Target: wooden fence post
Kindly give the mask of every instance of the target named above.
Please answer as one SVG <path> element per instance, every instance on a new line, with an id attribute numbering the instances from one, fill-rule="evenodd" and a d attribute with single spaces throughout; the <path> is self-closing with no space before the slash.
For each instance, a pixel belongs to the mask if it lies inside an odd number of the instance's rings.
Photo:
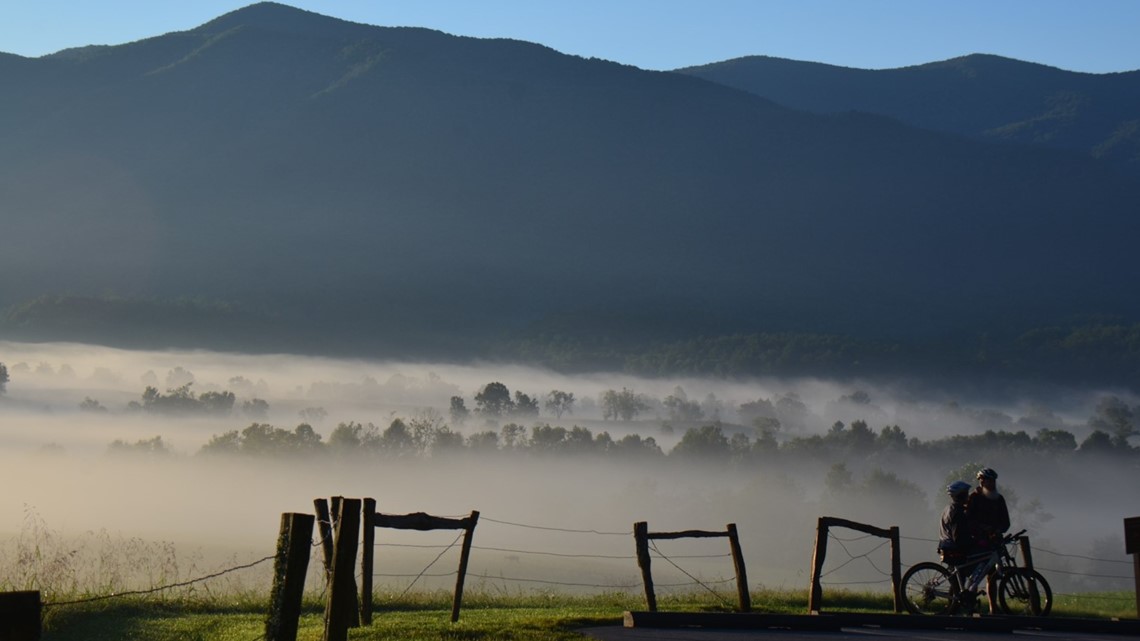
<path id="1" fill-rule="evenodd" d="M 1028 536 L 1024 536 L 1020 539 L 1020 543 L 1019 545 L 1023 560 L 1023 567 L 1034 570 L 1032 552 L 1030 542 Z"/>
<path id="2" fill-rule="evenodd" d="M 270 608 L 266 624 L 265 641 L 296 641 L 306 574 L 309 561 L 314 518 L 312 515 L 295 513 L 282 513 L 275 565 Z"/>
<path id="3" fill-rule="evenodd" d="M 737 580 L 737 586 L 741 612 L 750 612 L 751 608 L 750 595 L 747 580 L 745 565 L 739 541 L 736 524 L 731 522 L 726 528 L 728 535 L 733 562 Z"/>
<path id="4" fill-rule="evenodd" d="M 39 641 L 42 632 L 41 625 L 42 604 L 39 591 L 19 591 L 15 592 L 0 593 L 0 641 Z"/>
<path id="5" fill-rule="evenodd" d="M 1125 550 L 1126 554 L 1132 554 L 1134 563 L 1134 578 L 1136 599 L 1137 615 L 1140 618 L 1140 517 L 1130 517 L 1124 519 L 1125 539 Z"/>
<path id="6" fill-rule="evenodd" d="M 373 513 L 371 527 L 426 531 L 442 529 L 464 530 L 460 559 L 451 617 L 453 623 L 458 621 L 462 600 L 465 579 L 470 557 L 474 532 L 480 513 L 474 509 L 468 517 L 461 519 L 434 516 L 421 512 L 402 515 L 378 513 Z"/>
<path id="7" fill-rule="evenodd" d="M 332 521 L 327 499 L 320 498 L 314 500 L 314 506 L 323 555 L 323 565 L 325 573 L 325 579 L 327 584 L 331 576 L 333 553 L 333 538 Z"/>
<path id="8" fill-rule="evenodd" d="M 461 554 L 451 616 L 451 623 L 458 622 L 464 587 L 465 577 L 467 571 L 474 530 L 479 518 L 480 513 L 477 511 L 472 511 L 470 517 L 470 521 L 465 530 L 464 538 L 461 550 Z"/>
<path id="9" fill-rule="evenodd" d="M 812 569 L 808 608 L 810 613 L 819 614 L 822 597 L 821 575 L 826 555 L 829 521 L 828 517 L 820 517 L 817 524 L 817 529 L 812 560 Z"/>
<path id="10" fill-rule="evenodd" d="M 339 509 L 335 522 L 333 564 L 325 615 L 325 630 L 324 641 L 347 641 L 347 628 L 359 626 L 358 611 L 356 604 L 356 587 L 354 575 L 356 550 L 359 540 L 361 505 L 361 499 L 344 499 L 339 502 Z"/>
<path id="11" fill-rule="evenodd" d="M 891 526 L 889 529 L 890 533 L 891 557 L 891 568 L 890 572 L 892 585 L 894 613 L 901 613 L 904 609 L 901 581 L 901 538 L 899 526 Z"/>
<path id="12" fill-rule="evenodd" d="M 891 579 L 894 595 L 895 612 L 902 612 L 901 575 L 901 556 L 899 527 L 895 526 L 885 529 L 841 518 L 824 516 L 819 518 L 812 561 L 812 572 L 808 607 L 811 614 L 820 614 L 822 607 L 822 571 L 827 551 L 827 541 L 831 527 L 840 527 L 852 529 L 877 537 L 890 539 L 891 547 Z"/>
<path id="13" fill-rule="evenodd" d="M 361 566 L 360 609 L 360 617 L 361 625 L 368 626 L 372 624 L 373 568 L 375 532 L 374 520 L 376 501 L 371 498 L 363 498 L 362 527 Z"/>
<path id="14" fill-rule="evenodd" d="M 648 527 L 647 522 L 635 522 L 634 527 L 634 534 L 637 560 L 642 574 L 647 603 L 648 612 L 657 612 L 657 606 L 650 565 L 650 557 L 648 545 Z"/>

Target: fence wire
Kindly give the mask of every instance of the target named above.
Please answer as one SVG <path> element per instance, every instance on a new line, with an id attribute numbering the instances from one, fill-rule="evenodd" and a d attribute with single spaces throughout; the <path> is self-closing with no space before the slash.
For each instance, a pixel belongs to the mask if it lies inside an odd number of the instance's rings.
<path id="1" fill-rule="evenodd" d="M 268 561 L 276 559 L 279 555 L 275 554 L 250 563 L 229 568 L 204 576 L 189 580 L 147 589 L 116 592 L 104 595 L 66 601 L 46 602 L 42 605 L 45 608 L 68 605 L 74 605 L 130 596 L 148 595 L 167 590 L 193 585 L 237 571 L 252 568 Z"/>
<path id="2" fill-rule="evenodd" d="M 889 541 L 885 540 L 864 552 L 856 553 L 847 545 L 869 539 L 872 535 L 841 537 L 829 531 L 828 535 L 849 558 L 821 574 L 821 578 L 831 576 L 846 567 L 861 560 L 884 579 L 864 580 L 827 581 L 826 585 L 869 585 L 890 583 L 890 573 L 877 565 L 873 558 Z M 238 571 L 250 569 L 277 558 L 275 553 L 252 562 L 231 567 L 192 579 L 146 589 L 128 590 L 77 599 L 43 603 L 44 608 L 81 604 L 131 596 L 144 596 L 201 583 Z M 698 578 L 675 561 L 685 559 L 709 559 L 728 558 L 731 554 L 666 555 L 651 541 L 650 550 L 654 557 L 667 563 L 690 580 L 682 583 L 654 583 L 660 588 L 701 587 L 730 607 L 729 603 L 711 586 L 733 582 L 736 578 L 712 580 Z M 406 594 L 423 578 L 444 578 L 457 576 L 458 572 L 428 573 L 450 549 L 455 548 L 464 533 L 460 533 L 450 544 L 442 545 L 403 543 L 374 543 L 379 547 L 439 550 L 438 554 L 417 573 L 374 573 L 375 577 L 412 580 L 401 594 Z M 483 572 L 468 572 L 468 576 L 488 581 L 500 581 L 612 590 L 626 590 L 642 587 L 641 583 L 601 583 L 512 576 Z M 568 559 L 595 559 L 605 561 L 634 561 L 637 556 L 630 554 L 590 554 L 545 550 L 471 545 L 474 551 Z M 479 521 L 530 530 L 602 536 L 632 536 L 632 530 L 614 531 L 560 527 L 496 519 L 483 515 Z M 1135 580 L 1131 575 L 1082 572 L 1034 565 L 1041 571 L 1069 576 L 1116 580 Z M 1034 551 L 1060 558 L 1068 558 L 1097 563 L 1131 565 L 1133 560 L 1105 559 L 1035 547 Z M 903 540 L 936 544 L 933 538 L 899 536 Z M 311 544 L 313 548 L 324 546 L 328 540 L 319 532 Z M 1077 596 L 1059 592 L 1057 596 Z M 1113 601 L 1116 597 L 1098 597 Z M 335 525 L 324 520 L 323 525 Z"/>

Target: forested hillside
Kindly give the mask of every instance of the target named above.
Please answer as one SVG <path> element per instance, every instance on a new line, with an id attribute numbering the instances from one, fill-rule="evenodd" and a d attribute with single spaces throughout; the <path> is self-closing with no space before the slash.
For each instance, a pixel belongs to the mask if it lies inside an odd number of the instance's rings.
<path id="1" fill-rule="evenodd" d="M 421 29 L 354 24 L 272 3 L 260 3 L 194 28 L 119 46 L 79 48 L 40 58 L 0 57 L 0 254 L 2 329 L 10 339 L 90 341 L 143 347 L 194 346 L 241 350 L 461 358 L 534 356 L 545 363 L 575 359 L 559 352 L 570 343 L 631 368 L 685 367 L 720 356 L 715 336 L 826 335 L 877 354 L 880 345 L 920 346 L 988 335 L 1013 336 L 1105 313 L 1126 327 L 1140 315 L 1140 299 L 1130 295 L 1140 264 L 1132 258 L 1140 184 L 1106 164 L 1071 151 L 988 143 L 908 126 L 878 115 L 816 115 L 701 79 L 564 55 L 535 43 L 457 37 Z M 709 367 L 732 370 L 731 362 L 767 363 L 749 356 Z M 675 358 L 663 354 L 693 349 L 706 354 Z M 573 336 L 561 339 L 566 319 L 572 319 Z"/>
<path id="2" fill-rule="evenodd" d="M 759 95 L 791 107 L 821 113 L 863 112 L 885 115 L 918 127 L 988 140 L 1077 151 L 1132 173 L 1140 173 L 1140 71 L 1106 74 L 1078 73 L 997 56 L 978 54 L 899 69 L 865 70 L 759 56 L 747 57 L 677 70 Z"/>

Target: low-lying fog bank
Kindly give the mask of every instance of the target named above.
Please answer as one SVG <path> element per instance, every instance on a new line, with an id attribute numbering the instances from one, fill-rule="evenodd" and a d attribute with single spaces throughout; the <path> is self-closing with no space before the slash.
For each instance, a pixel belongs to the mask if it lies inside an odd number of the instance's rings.
<path id="1" fill-rule="evenodd" d="M 37 520 L 66 538 L 93 532 L 172 543 L 180 553 L 257 558 L 272 554 L 281 512 L 311 512 L 313 498 L 334 496 L 375 497 L 382 512 L 457 516 L 480 510 L 470 584 L 510 590 L 615 588 L 640 582 L 630 532 L 635 521 L 648 521 L 651 530 L 718 529 L 737 523 L 752 584 L 794 588 L 806 586 L 816 522 L 824 514 L 902 530 L 904 565 L 932 558 L 946 479 L 986 466 L 997 468 L 1014 511 L 1014 528 L 1029 527 L 1038 565 L 1059 590 L 1129 589 L 1130 563 L 1123 551 L 1121 518 L 1138 515 L 1134 494 L 1140 471 L 1127 439 L 1096 452 L 1078 450 L 1103 422 L 1133 410 L 1138 399 L 1113 390 L 1024 388 L 991 394 L 984 404 L 934 389 L 819 380 L 643 380 L 617 374 L 574 376 L 505 365 L 464 366 L 185 352 L 132 352 L 82 345 L 0 343 L 0 358 L 10 377 L 0 401 L 0 480 L 9 490 L 0 495 L 0 539 L 12 544 Z M 857 588 L 886 589 L 887 550 L 853 532 L 834 532 L 825 581 Z M 452 544 L 454 533 L 379 532 L 379 584 L 406 585 L 442 550 L 411 546 Z M 658 552 L 704 581 L 732 578 L 722 542 L 660 542 Z M 449 587 L 454 548 L 416 586 Z M 162 405 L 161 401 L 186 384 L 185 398 L 232 400 L 212 407 Z M 653 567 L 659 583 L 689 584 L 691 579 L 660 556 Z M 398 451 L 384 439 L 395 421 L 406 425 L 407 446 Z M 493 398 L 476 399 L 494 381 L 509 393 L 507 406 L 492 407 Z M 280 450 L 241 449 L 256 436 Z M 573 402 L 548 405 L 553 390 L 573 395 Z"/>

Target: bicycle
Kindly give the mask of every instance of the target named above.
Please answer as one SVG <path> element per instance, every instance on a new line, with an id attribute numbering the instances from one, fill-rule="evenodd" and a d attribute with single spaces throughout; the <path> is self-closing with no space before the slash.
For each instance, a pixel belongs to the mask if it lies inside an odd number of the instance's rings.
<path id="1" fill-rule="evenodd" d="M 1010 548 L 1024 539 L 1026 529 L 1006 537 L 992 550 L 967 556 L 962 563 L 949 563 L 921 562 L 908 569 L 901 580 L 905 608 L 913 614 L 952 615 L 964 610 L 966 614 L 973 614 L 980 596 L 985 594 L 986 577 L 994 572 L 998 606 L 1003 614 L 1045 616 L 1051 611 L 1052 601 L 1051 587 L 1042 575 L 1033 569 L 1017 566 Z M 967 568 L 972 568 L 963 582 L 959 575 Z"/>

